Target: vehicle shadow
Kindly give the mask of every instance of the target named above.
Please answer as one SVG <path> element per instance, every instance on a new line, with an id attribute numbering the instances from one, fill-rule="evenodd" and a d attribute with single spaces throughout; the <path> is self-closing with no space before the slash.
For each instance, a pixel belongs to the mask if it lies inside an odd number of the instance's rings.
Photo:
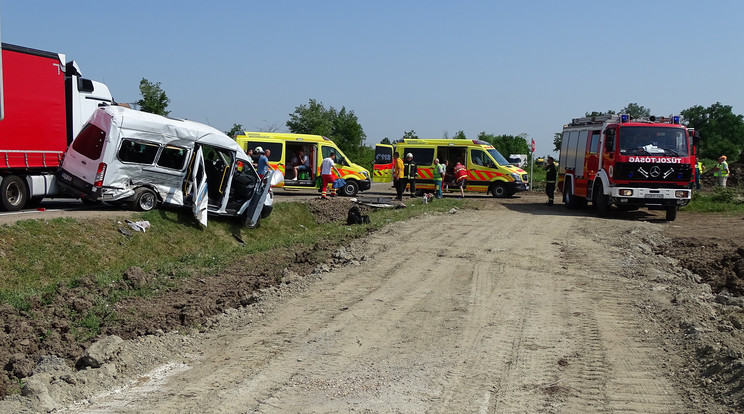
<path id="1" fill-rule="evenodd" d="M 583 208 L 571 209 L 567 208 L 565 204 L 559 203 L 549 206 L 544 202 L 509 203 L 507 198 L 501 204 L 506 208 L 513 211 L 527 214 L 538 215 L 564 216 L 581 217 L 599 217 L 597 210 L 590 205 Z M 651 210 L 641 209 L 628 211 L 612 207 L 607 217 L 600 217 L 609 220 L 619 220 L 642 221 L 656 223 L 666 223 L 665 210 Z"/>

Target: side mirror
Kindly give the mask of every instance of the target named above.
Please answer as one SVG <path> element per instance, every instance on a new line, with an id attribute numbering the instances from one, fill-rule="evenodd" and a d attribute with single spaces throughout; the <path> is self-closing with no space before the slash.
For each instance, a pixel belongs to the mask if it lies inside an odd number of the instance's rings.
<path id="1" fill-rule="evenodd" d="M 605 130 L 605 148 L 607 152 L 611 153 L 614 151 L 615 131 L 611 129 L 607 129 L 609 130 Z"/>
<path id="2" fill-rule="evenodd" d="M 697 131 L 696 130 L 693 136 L 693 146 L 698 147 L 699 147 L 701 136 L 700 138 L 700 133 Z"/>

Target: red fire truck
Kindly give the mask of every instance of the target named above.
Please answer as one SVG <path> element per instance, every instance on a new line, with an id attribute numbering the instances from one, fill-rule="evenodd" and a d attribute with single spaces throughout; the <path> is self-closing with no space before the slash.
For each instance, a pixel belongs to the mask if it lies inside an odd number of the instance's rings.
<path id="1" fill-rule="evenodd" d="M 691 197 L 690 182 L 693 176 L 695 160 L 694 148 L 690 140 L 690 133 L 680 122 L 679 116 L 636 120 L 625 114 L 578 118 L 564 126 L 559 162 L 558 187 L 563 193 L 563 202 L 570 208 L 584 207 L 589 200 L 596 207 L 600 216 L 608 216 L 611 206 L 629 210 L 642 207 L 666 210 L 666 220 L 675 220 L 679 207 L 688 204 Z"/>
<path id="2" fill-rule="evenodd" d="M 57 195 L 55 176 L 65 150 L 101 102 L 112 103 L 113 99 L 106 85 L 81 77 L 76 62 L 66 62 L 65 55 L 2 43 L 2 72 L 4 91 L 4 118 L 0 123 L 0 209 L 11 211 L 22 209 L 25 205 L 39 202 L 42 198 Z"/>

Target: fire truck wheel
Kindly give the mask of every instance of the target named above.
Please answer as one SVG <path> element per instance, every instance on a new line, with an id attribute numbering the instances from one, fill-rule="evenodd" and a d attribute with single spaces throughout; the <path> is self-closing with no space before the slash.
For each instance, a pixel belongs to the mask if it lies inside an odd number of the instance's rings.
<path id="1" fill-rule="evenodd" d="M 28 197 L 27 194 L 27 187 L 24 180 L 14 175 L 11 175 L 4 177 L 0 186 L 0 199 L 3 209 L 7 211 L 17 211 L 22 209 L 25 205 Z"/>
<path id="2" fill-rule="evenodd" d="M 494 183 L 491 189 L 492 196 L 496 198 L 504 198 L 509 196 L 509 192 L 507 187 L 505 183 L 500 182 L 496 182 L 498 183 Z"/>
<path id="3" fill-rule="evenodd" d="M 149 211 L 153 209 L 157 206 L 158 201 L 155 193 L 149 188 L 141 187 L 136 190 L 133 200 L 131 205 L 132 209 L 139 211 Z"/>
<path id="4" fill-rule="evenodd" d="M 677 206 L 671 206 L 666 208 L 666 220 L 669 221 L 673 221 L 676 219 L 678 208 Z"/>
<path id="5" fill-rule="evenodd" d="M 603 194 L 603 186 L 600 182 L 597 186 L 595 190 L 595 203 L 594 203 L 597 207 L 598 213 L 600 217 L 608 217 L 610 210 L 609 197 Z"/>

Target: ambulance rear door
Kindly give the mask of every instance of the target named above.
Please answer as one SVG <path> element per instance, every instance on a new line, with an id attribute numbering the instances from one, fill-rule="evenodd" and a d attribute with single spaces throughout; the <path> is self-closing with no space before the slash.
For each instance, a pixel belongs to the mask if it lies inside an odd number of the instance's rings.
<path id="1" fill-rule="evenodd" d="M 392 145 L 382 144 L 376 144 L 375 149 L 374 167 L 373 176 L 373 182 L 379 182 L 386 183 L 392 181 L 393 159 L 393 154 L 394 150 Z"/>

